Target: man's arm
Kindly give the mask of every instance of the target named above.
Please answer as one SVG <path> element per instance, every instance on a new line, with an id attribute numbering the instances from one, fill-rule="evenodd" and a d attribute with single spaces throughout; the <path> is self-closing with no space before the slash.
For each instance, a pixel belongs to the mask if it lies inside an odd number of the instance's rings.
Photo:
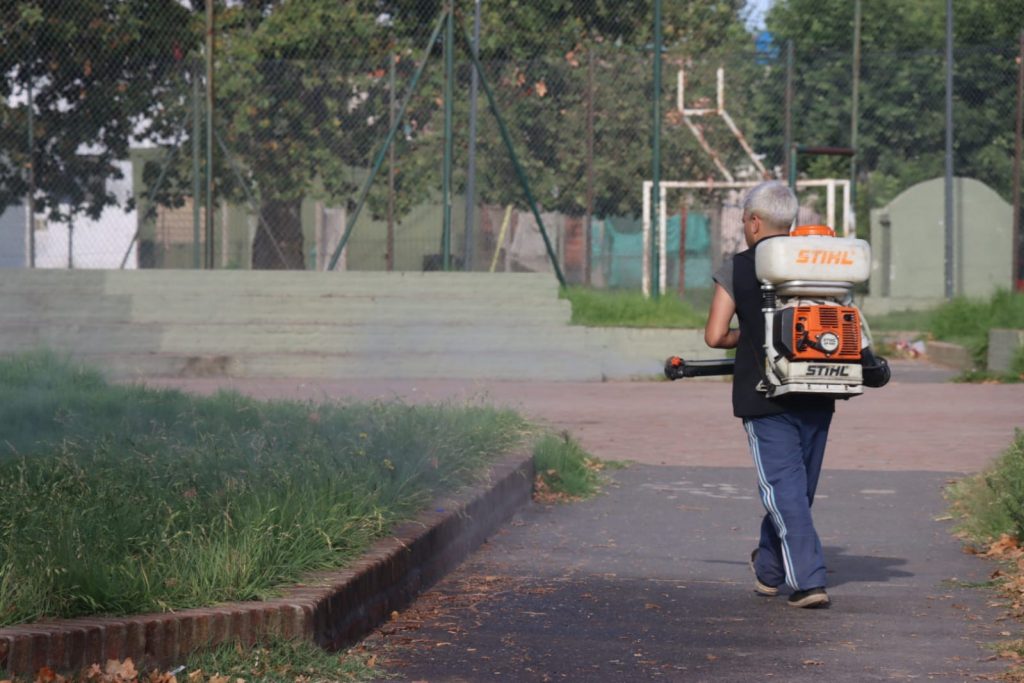
<path id="1" fill-rule="evenodd" d="M 725 349 L 734 348 L 739 344 L 739 329 L 728 329 L 736 310 L 735 303 L 731 295 L 721 285 L 716 283 L 714 292 L 705 329 L 705 343 L 712 348 L 720 348 Z"/>

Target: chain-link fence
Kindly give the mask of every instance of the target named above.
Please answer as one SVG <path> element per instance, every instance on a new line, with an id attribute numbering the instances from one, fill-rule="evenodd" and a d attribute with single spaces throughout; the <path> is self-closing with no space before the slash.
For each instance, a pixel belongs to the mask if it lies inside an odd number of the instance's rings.
<path id="1" fill-rule="evenodd" d="M 650 180 L 652 164 L 652 2 L 491 3 L 457 0 L 449 39 L 442 0 L 384 0 L 369 2 L 243 0 L 214 5 L 211 20 L 202 1 L 154 0 L 16 0 L 3 5 L 2 63 L 5 76 L 0 122 L 0 265 L 45 268 L 199 268 L 552 270 L 552 255 L 568 281 L 610 287 L 640 287 L 644 257 L 644 180 Z M 738 208 L 744 184 L 766 176 L 785 178 L 791 161 L 786 144 L 858 148 L 855 169 L 848 157 L 798 156 L 797 178 L 835 180 L 800 191 L 806 218 L 852 225 L 863 235 L 871 212 L 919 181 L 943 175 L 945 65 L 941 15 L 884 0 L 865 0 L 859 69 L 854 68 L 852 2 L 778 1 L 768 16 L 769 35 L 744 25 L 744 1 L 666 5 L 661 148 L 662 178 L 692 185 L 666 191 L 665 286 L 671 289 L 704 288 L 717 259 L 738 247 Z M 1023 3 L 959 2 L 954 91 L 956 173 L 983 181 L 1011 203 Z M 446 96 L 446 48 L 452 55 L 451 93 Z M 452 140 L 450 178 L 445 176 L 446 140 Z M 475 40 L 481 57 L 479 73 L 470 55 Z"/>

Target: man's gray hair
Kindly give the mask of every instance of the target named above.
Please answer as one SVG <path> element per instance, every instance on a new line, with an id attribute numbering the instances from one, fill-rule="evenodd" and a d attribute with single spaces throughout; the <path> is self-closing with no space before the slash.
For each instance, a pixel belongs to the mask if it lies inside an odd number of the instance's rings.
<path id="1" fill-rule="evenodd" d="M 799 208 L 799 204 L 795 195 L 788 185 L 776 180 L 770 180 L 759 184 L 751 189 L 744 200 L 743 210 L 749 214 L 759 216 L 769 229 L 773 231 L 779 231 L 788 230 L 796 219 Z"/>

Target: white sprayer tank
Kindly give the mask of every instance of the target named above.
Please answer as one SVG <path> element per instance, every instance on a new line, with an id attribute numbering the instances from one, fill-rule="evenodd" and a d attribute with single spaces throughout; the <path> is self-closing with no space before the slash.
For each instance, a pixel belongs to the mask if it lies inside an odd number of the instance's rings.
<path id="1" fill-rule="evenodd" d="M 790 236 L 768 239 L 757 245 L 755 265 L 758 279 L 763 283 L 774 285 L 780 295 L 825 296 L 838 296 L 849 291 L 853 285 L 867 281 L 870 274 L 871 256 L 869 243 L 861 239 L 813 235 L 803 236 Z"/>

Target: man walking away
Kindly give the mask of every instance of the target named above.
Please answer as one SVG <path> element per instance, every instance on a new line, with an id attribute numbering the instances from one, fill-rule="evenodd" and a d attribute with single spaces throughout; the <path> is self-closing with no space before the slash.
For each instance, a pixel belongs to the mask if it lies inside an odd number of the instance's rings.
<path id="1" fill-rule="evenodd" d="M 761 526 L 759 546 L 751 553 L 750 564 L 755 576 L 755 592 L 774 597 L 784 583 L 791 591 L 787 604 L 803 608 L 828 606 L 823 550 L 810 513 L 821 470 L 827 436 L 834 409 L 834 398 L 792 394 L 770 399 L 756 387 L 764 380 L 765 356 L 764 344 L 765 330 L 760 287 L 755 270 L 755 250 L 764 240 L 786 238 L 798 213 L 798 200 L 790 188 L 779 181 L 767 181 L 751 189 L 744 202 L 742 217 L 744 236 L 748 248 L 729 260 L 713 275 L 716 284 L 705 330 L 705 343 L 714 348 L 737 349 L 732 389 L 733 415 L 742 419 L 757 472 L 759 492 L 766 511 Z M 739 320 L 739 329 L 729 329 L 734 314 Z"/>

